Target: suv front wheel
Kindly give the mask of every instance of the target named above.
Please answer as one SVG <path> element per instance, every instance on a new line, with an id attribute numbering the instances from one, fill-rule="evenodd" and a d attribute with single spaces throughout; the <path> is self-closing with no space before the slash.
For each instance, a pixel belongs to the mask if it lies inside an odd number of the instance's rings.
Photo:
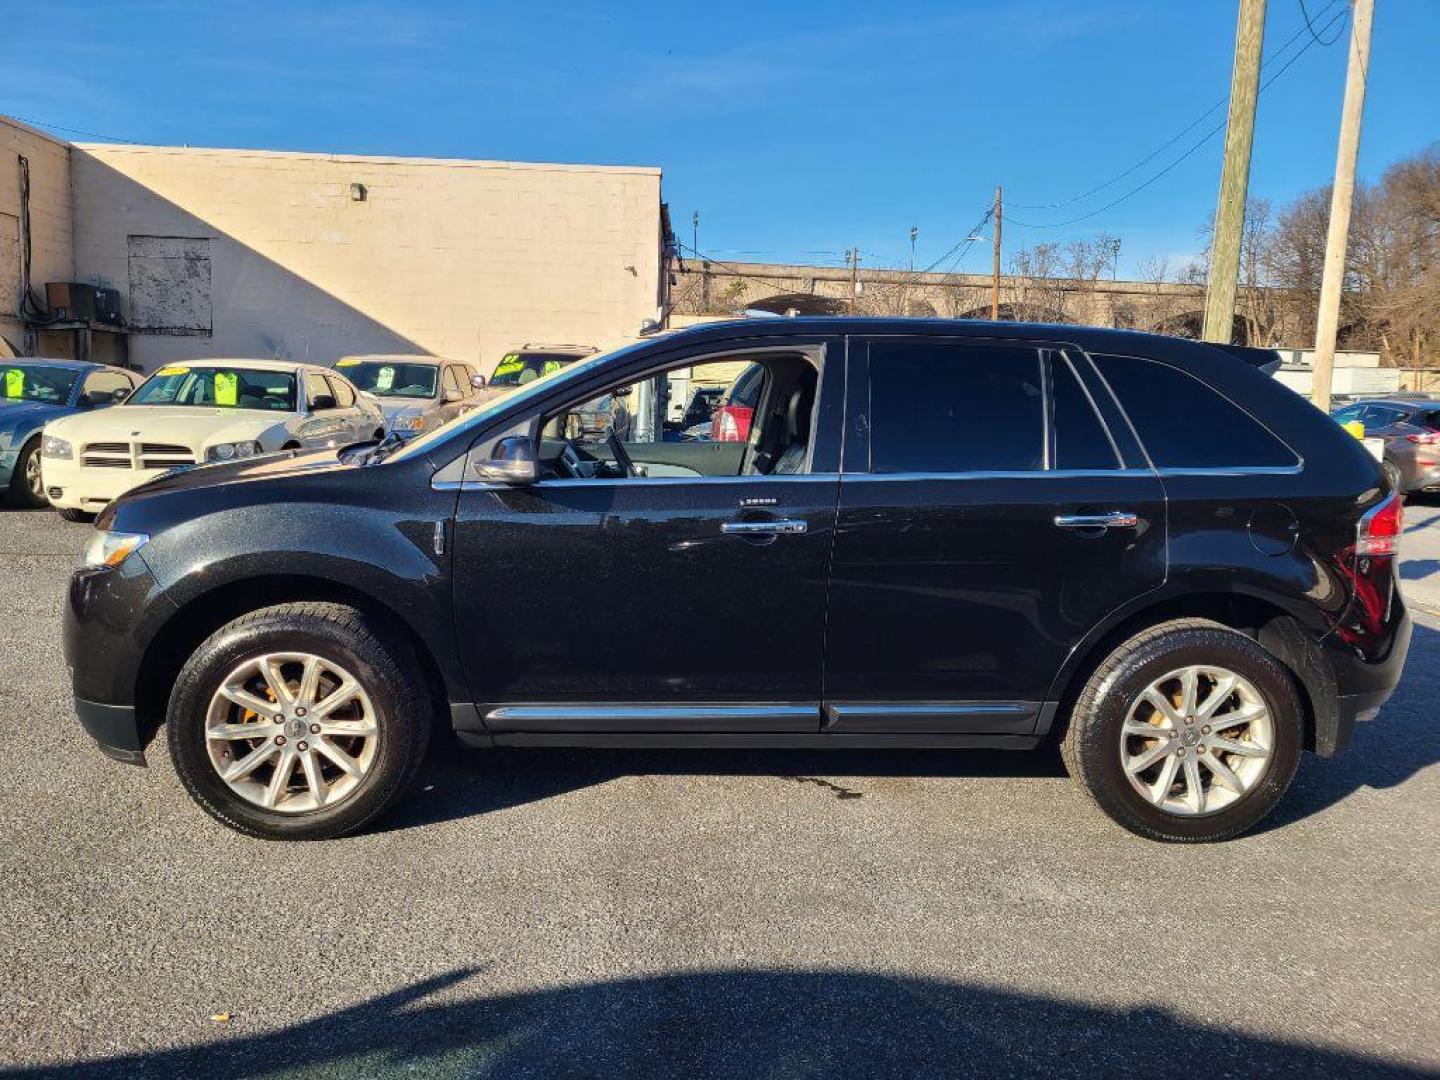
<path id="1" fill-rule="evenodd" d="M 392 804 L 410 782 L 423 757 L 431 725 L 429 699 L 409 650 L 375 636 L 360 611 L 334 603 L 294 603 L 262 609 L 237 618 L 214 633 L 196 650 L 179 675 L 167 711 L 168 747 L 179 775 L 194 800 L 217 820 L 248 835 L 272 839 L 326 839 L 359 830 Z"/>
<path id="2" fill-rule="evenodd" d="M 1093 673 L 1078 699 L 1060 746 L 1068 769 L 1106 813 L 1124 827 L 1152 839 L 1182 842 L 1216 841 L 1233 837 L 1258 823 L 1282 797 L 1296 772 L 1303 735 L 1302 709 L 1289 674 L 1277 659 L 1251 638 L 1206 619 L 1180 619 L 1154 626 L 1119 646 Z"/>

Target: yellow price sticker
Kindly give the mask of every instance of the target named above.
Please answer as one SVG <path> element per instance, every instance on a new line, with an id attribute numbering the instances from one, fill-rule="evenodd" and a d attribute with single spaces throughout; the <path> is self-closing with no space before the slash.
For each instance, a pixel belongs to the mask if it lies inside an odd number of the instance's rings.
<path id="1" fill-rule="evenodd" d="M 238 399 L 238 377 L 234 372 L 217 371 L 214 378 L 215 396 L 215 403 L 219 406 L 236 406 Z"/>
<path id="2" fill-rule="evenodd" d="M 160 376 L 173 376 L 186 374 L 191 370 L 187 367 L 181 366 L 168 366 L 158 370 L 156 374 Z"/>
<path id="3" fill-rule="evenodd" d="M 356 359 L 347 359 L 338 360 L 335 365 L 338 368 L 349 367 L 358 365 L 360 361 Z"/>
<path id="4" fill-rule="evenodd" d="M 5 374 L 4 385 L 6 398 L 22 398 L 24 391 L 24 372 L 19 369 L 8 369 Z"/>

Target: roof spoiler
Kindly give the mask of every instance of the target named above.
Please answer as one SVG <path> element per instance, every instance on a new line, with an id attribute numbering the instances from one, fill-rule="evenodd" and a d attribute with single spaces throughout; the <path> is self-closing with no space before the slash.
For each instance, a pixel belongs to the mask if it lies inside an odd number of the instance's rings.
<path id="1" fill-rule="evenodd" d="M 1232 344 L 1210 343 L 1215 347 L 1239 359 L 1267 375 L 1272 375 L 1281 367 L 1282 358 L 1278 350 L 1237 345 Z"/>

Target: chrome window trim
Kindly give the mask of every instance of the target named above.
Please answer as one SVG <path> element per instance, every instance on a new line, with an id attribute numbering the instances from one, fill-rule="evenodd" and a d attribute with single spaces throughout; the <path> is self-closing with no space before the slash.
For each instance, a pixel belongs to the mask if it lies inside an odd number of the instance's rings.
<path id="1" fill-rule="evenodd" d="M 672 486 L 683 484 L 698 484 L 747 483 L 756 481 L 771 482 L 838 481 L 842 474 L 835 472 L 804 474 L 762 474 L 729 476 L 653 477 L 560 478 L 543 480 L 527 485 L 510 485 L 478 480 L 452 481 L 432 481 L 432 489 L 439 491 L 468 491 L 505 489 L 527 490 L 605 485 Z"/>

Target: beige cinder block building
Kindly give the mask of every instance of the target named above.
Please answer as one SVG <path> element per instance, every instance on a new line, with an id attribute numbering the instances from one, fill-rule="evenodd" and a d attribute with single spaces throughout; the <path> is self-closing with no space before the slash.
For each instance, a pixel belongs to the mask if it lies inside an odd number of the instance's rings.
<path id="1" fill-rule="evenodd" d="M 23 352 L 27 335 L 24 315 L 26 307 L 22 300 L 22 280 L 24 276 L 24 236 L 27 223 L 30 237 L 30 272 L 32 296 L 43 305 L 46 281 L 68 281 L 74 278 L 72 213 L 70 191 L 70 145 L 22 124 L 0 117 L 0 356 Z M 29 181 L 28 213 L 21 191 Z"/>
<path id="2" fill-rule="evenodd" d="M 68 208 L 66 228 L 46 226 L 53 258 L 32 270 L 33 281 L 72 280 L 115 288 L 121 295 L 129 360 L 144 369 L 179 359 L 218 356 L 280 357 L 329 362 L 348 353 L 417 352 L 479 361 L 486 370 L 506 351 L 530 340 L 603 345 L 634 336 L 660 309 L 663 243 L 660 169 L 64 143 L 48 140 L 56 149 L 45 184 L 31 183 L 32 220 L 43 199 Z M 0 191 L 9 199 L 13 191 L 0 160 Z M 20 127 L 0 120 L 0 148 L 5 134 Z M 5 242 L 7 219 L 0 217 L 0 250 Z"/>

